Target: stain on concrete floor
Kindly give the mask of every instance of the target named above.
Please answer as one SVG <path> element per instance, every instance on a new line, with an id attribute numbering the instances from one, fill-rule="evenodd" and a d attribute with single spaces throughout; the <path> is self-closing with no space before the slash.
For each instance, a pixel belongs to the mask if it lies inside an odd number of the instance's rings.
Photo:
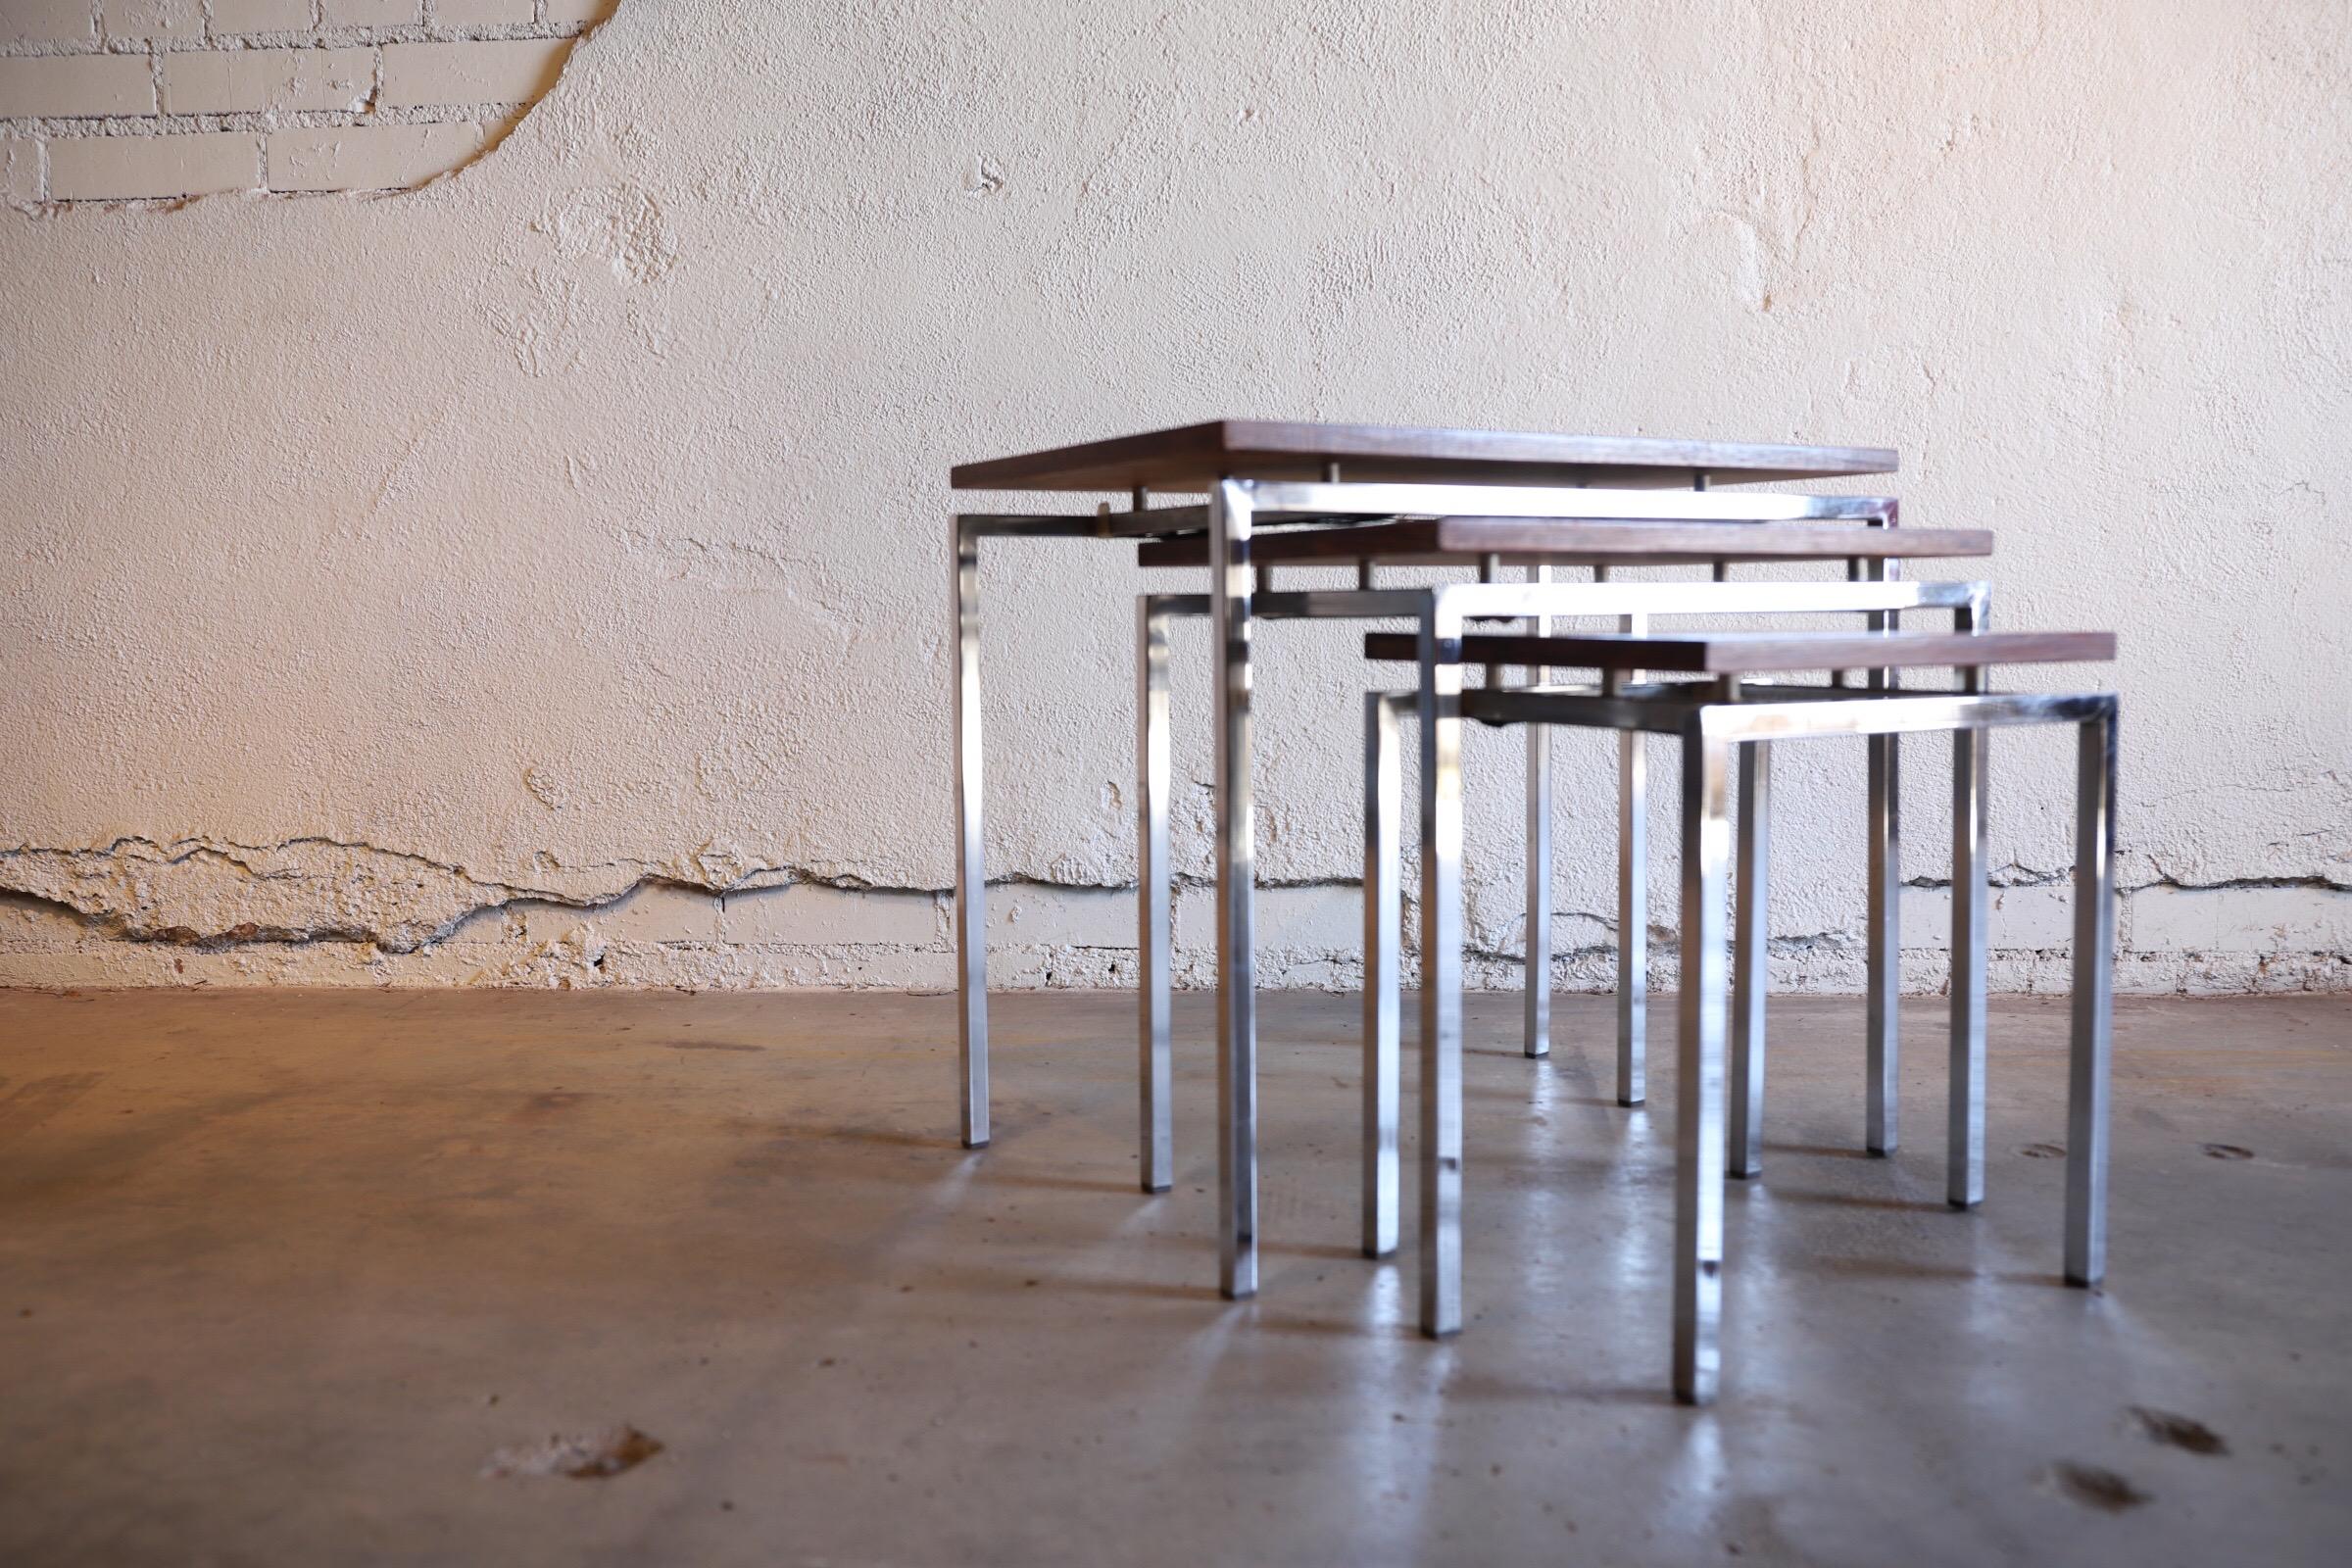
<path id="1" fill-rule="evenodd" d="M 2201 1421 L 2177 1413 L 2134 1405 L 2126 1413 L 2150 1442 L 2205 1456 L 2225 1456 L 2230 1451 L 2226 1440 Z"/>
<path id="2" fill-rule="evenodd" d="M 502 1447 L 492 1453 L 480 1472 L 487 1479 L 559 1476 L 573 1479 L 603 1479 L 622 1474 L 662 1452 L 664 1445 L 630 1425 L 625 1424 L 583 1435 L 552 1434 L 543 1440 Z"/>
<path id="3" fill-rule="evenodd" d="M 2052 1491 L 2068 1500 L 2098 1511 L 2116 1513 L 2144 1505 L 2153 1499 L 2125 1476 L 2104 1467 L 2060 1461 L 2050 1467 L 2046 1478 Z"/>

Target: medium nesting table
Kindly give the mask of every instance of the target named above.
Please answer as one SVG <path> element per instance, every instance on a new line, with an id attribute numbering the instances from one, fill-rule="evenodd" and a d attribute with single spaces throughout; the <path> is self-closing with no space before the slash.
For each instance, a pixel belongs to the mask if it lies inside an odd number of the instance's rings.
<path id="1" fill-rule="evenodd" d="M 1853 497 L 1836 503 L 1854 517 L 1846 523 L 1770 522 L 1742 525 L 1458 517 L 1294 530 L 1259 542 L 1256 567 L 1351 564 L 1364 584 L 1388 566 L 1472 566 L 1482 582 L 1327 594 L 1259 593 L 1260 619 L 1403 617 L 1430 627 L 1532 615 L 1539 632 L 1548 618 L 1608 615 L 1633 634 L 1652 615 L 1858 612 L 1881 624 L 1907 611 L 1981 603 L 1983 586 L 1889 581 L 1903 560 L 1983 558 L 1992 551 L 1991 534 L 1980 529 L 1896 529 L 1889 498 Z M 1168 1107 L 1170 951 L 1166 826 L 1169 808 L 1168 618 L 1209 612 L 1206 595 L 1146 594 L 1139 601 L 1139 750 L 1143 1164 L 1146 1191 L 1165 1190 L 1173 1170 Z M 1377 1258 L 1395 1250 L 1397 1239 L 1398 913 L 1395 874 L 1385 868 L 1399 819 L 1394 807 L 1367 814 L 1365 904 L 1364 1252 Z M 1647 911 L 1643 736 L 1627 731 L 1620 742 L 1618 1069 L 1620 1103 L 1643 1102 Z M 1550 943 L 1549 751 L 1543 726 L 1530 727 L 1527 756 L 1527 937 L 1523 1050 L 1531 1057 L 1548 1054 Z M 1449 1204 L 1423 1198 L 1424 1330 L 1441 1337 L 1459 1328 L 1458 1296 L 1442 1261 L 1455 1254 Z M 1366 719 L 1391 741 L 1367 752 L 1366 803 L 1395 796 L 1396 721 L 1405 713 L 1433 719 L 1417 696 L 1368 696 Z M 1451 1149 L 1460 1088 L 1442 1052 L 1422 1054 L 1425 1147 Z M 1869 913 L 1873 951 L 1894 951 L 1898 886 L 1891 853 L 1879 855 Z M 1730 582 L 1731 567 L 1752 563 L 1840 564 L 1856 582 Z M 1149 541 L 1137 553 L 1145 567 L 1203 566 L 1208 555 L 1201 538 Z M 1425 836 L 1420 848 L 1427 887 L 1455 887 L 1461 856 Z M 1711 567 L 1711 581 L 1632 582 L 1610 575 L 1636 566 Z M 1891 846 L 1895 825 L 1892 791 L 1878 789 L 1871 798 L 1872 844 Z M 1896 1043 L 1890 1029 L 1869 1035 L 1875 1083 L 1891 1081 Z M 1458 750 L 1433 722 L 1423 724 L 1423 777 L 1435 776 L 1444 754 Z M 1878 996 L 1895 981 L 1891 965 L 1871 968 L 1871 1017 L 1892 1016 Z M 1425 928 L 1423 963 L 1442 963 L 1460 942 Z M 1456 1025 L 1423 1012 L 1424 1039 L 1454 1039 Z M 1591 568 L 1593 582 L 1549 581 L 1553 568 Z M 1529 585 L 1495 582 L 1505 564 L 1528 569 Z M 1421 905 L 1425 923 L 1457 900 L 1429 898 Z M 1450 1191 L 1456 1165 L 1440 1158 L 1435 1180 Z M 1438 973 L 1425 975 L 1423 1008 L 1443 991 Z M 1488 688 L 1499 688 L 1503 660 L 1488 663 Z"/>
<path id="2" fill-rule="evenodd" d="M 1561 587 L 1543 582 L 1381 592 L 1363 567 L 1356 591 L 1275 595 L 1253 544 L 1258 530 L 1412 518 L 1720 525 L 1893 520 L 1889 504 L 1836 497 L 1708 494 L 1712 486 L 1892 472 L 1897 459 L 1886 449 L 1767 445 L 1444 429 L 1222 420 L 958 466 L 950 477 L 956 490 L 1117 493 L 1091 514 L 960 514 L 954 520 L 953 611 L 956 645 L 953 710 L 957 831 L 956 917 L 961 1125 L 967 1148 L 989 1143 L 978 547 L 988 537 L 1058 537 L 1123 541 L 1201 535 L 1214 647 L 1220 1288 L 1229 1298 L 1254 1295 L 1257 1277 L 1251 764 L 1252 623 L 1261 611 L 1303 618 L 1416 619 L 1430 632 L 1442 592 L 1463 615 L 1539 620 L 1553 613 Z M 1433 932 L 1424 950 L 1458 960 L 1459 930 Z M 1451 1192 L 1433 1195 L 1424 1211 L 1458 1210 L 1458 1158 Z M 1423 1300 L 1424 1323 L 1452 1317 L 1456 1303 Z M 1152 507 L 1153 495 L 1205 496 L 1200 504 Z M 1424 1266 L 1424 1291 L 1449 1271 Z M 1458 1095 L 1451 1123 L 1458 1148 Z"/>

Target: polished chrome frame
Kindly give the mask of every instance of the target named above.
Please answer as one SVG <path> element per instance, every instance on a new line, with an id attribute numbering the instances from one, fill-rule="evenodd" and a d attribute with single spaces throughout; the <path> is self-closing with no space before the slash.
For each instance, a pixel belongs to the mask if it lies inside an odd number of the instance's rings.
<path id="1" fill-rule="evenodd" d="M 1400 1004 L 1400 896 L 1374 842 L 1396 832 L 1397 806 L 1380 811 L 1387 776 L 1400 776 L 1397 717 L 1408 710 L 1420 715 L 1423 779 L 1445 776 L 1440 752 L 1450 752 L 1455 800 L 1447 807 L 1423 799 L 1423 1038 L 1441 1040 L 1441 1050 L 1421 1056 L 1423 1140 L 1455 1150 L 1451 1169 L 1423 1170 L 1422 1327 L 1435 1338 L 1458 1331 L 1459 1011 L 1432 1008 L 1429 887 L 1452 886 L 1451 932 L 1454 975 L 1459 973 L 1459 722 L 1429 714 L 1410 694 L 1391 702 L 1377 718 L 1368 705 L 1366 934 L 1393 933 L 1367 956 L 1363 1243 L 1369 1255 L 1384 1256 L 1396 1246 L 1399 1185 L 1394 1163 L 1400 1102 L 1396 1035 Z M 1640 624 L 1660 615 L 1817 612 L 1874 614 L 1906 610 L 1947 610 L 1981 618 L 1990 593 L 1986 584 L 1963 582 L 1544 582 L 1457 583 L 1422 588 L 1275 592 L 1252 583 L 1256 615 L 1265 619 L 1410 619 L 1423 628 L 1478 620 L 1601 617 Z M 1156 657 L 1170 617 L 1208 613 L 1209 596 L 1180 593 L 1139 595 L 1140 757 L 1165 751 L 1167 662 Z M 1143 1082 L 1163 1086 L 1170 1078 L 1169 1007 L 1147 1000 L 1139 1039 Z M 1167 942 L 1167 925 L 1148 912 L 1168 907 L 1172 890 L 1165 875 L 1148 874 L 1139 883 L 1139 928 L 1147 941 Z M 1153 785 L 1148 765 L 1139 803 L 1139 842 L 1164 842 L 1169 805 L 1166 781 Z M 1146 1168 L 1170 1135 L 1164 1095 L 1146 1105 Z M 1620 890 L 1644 883 L 1643 836 L 1637 834 L 1630 854 L 1620 840 Z M 1148 984 L 1173 973 L 1165 946 L 1143 954 L 1139 967 Z M 1641 1062 L 1642 1036 L 1620 1033 L 1620 1055 Z M 1525 983 L 1548 995 L 1549 969 L 1528 965 Z M 1646 964 L 1646 933 L 1638 931 L 1620 941 Z M 1529 857 L 1529 876 L 1548 878 L 1548 864 Z M 1632 815 L 1638 827 L 1645 811 L 1638 798 Z M 1221 1150 L 1230 1118 L 1220 1114 Z"/>
<path id="2" fill-rule="evenodd" d="M 1258 593 L 1250 548 L 1258 517 L 1294 525 L 1396 515 L 1473 515 L 1602 520 L 1706 520 L 1730 523 L 1837 519 L 1891 526 L 1897 510 L 1891 498 L 1724 493 L 1697 491 L 1503 485 L 1342 483 L 1335 472 L 1321 481 L 1221 480 L 1200 507 L 1152 507 L 1140 492 L 1133 507 L 1085 514 L 967 514 L 955 517 L 951 606 L 955 631 L 953 745 L 957 842 L 956 906 L 960 1131 L 966 1148 L 985 1148 L 990 1138 L 980 662 L 979 543 L 989 537 L 1126 539 L 1205 530 L 1211 564 L 1208 610 L 1214 628 L 1217 858 L 1220 1286 L 1229 1298 L 1253 1295 L 1257 1277 L 1250 689 L 1251 626 L 1261 612 L 1312 618 L 1416 617 L 1429 630 L 1439 591 L 1290 596 Z M 1458 879 L 1459 801 L 1423 823 L 1425 876 Z M 1458 755 L 1458 719 L 1434 699 L 1420 717 L 1425 759 Z M 1534 592 L 1495 618 L 1530 618 L 1549 612 L 1544 594 L 1598 585 L 1458 585 L 1505 595 Z M 1144 1183 L 1160 1173 L 1152 1142 L 1167 1100 L 1147 1061 Z M 1458 1098 L 1439 1081 L 1423 1109 L 1428 1126 L 1443 1144 L 1448 1124 L 1458 1132 Z M 1425 1278 L 1425 1325 L 1453 1317 Z M 1680 595 L 1694 584 L 1616 585 Z M 1148 1000 L 1141 1029 L 1156 1030 Z M 1425 1016 L 1426 1039 L 1443 1033 Z M 1449 832 L 1455 851 L 1439 853 Z"/>
<path id="3" fill-rule="evenodd" d="M 1462 714 L 1482 722 L 1566 725 L 1677 735 L 1683 752 L 1682 983 L 1680 990 L 1673 1377 L 1676 1397 L 1692 1404 L 1709 1402 L 1719 1390 L 1723 1180 L 1730 1130 L 1726 1127 L 1724 910 L 1730 843 L 1725 785 L 1730 752 L 1791 740 L 1842 735 L 1880 738 L 1932 730 L 1973 735 L 2007 724 L 2071 723 L 2079 730 L 2076 920 L 2071 1036 L 2065 1275 L 2070 1284 L 2094 1287 L 2104 1279 L 2112 977 L 2117 699 L 2113 694 L 1856 693 L 1834 687 L 1743 691 L 1736 679 L 1612 692 L 1532 689 L 1474 692 L 1456 701 Z M 1983 1157 L 1982 991 L 1955 978 L 1954 1053 L 1970 1069 L 1951 1085 L 1959 1139 L 1949 1152 L 1949 1189 L 1963 1206 L 1981 1200 Z M 1972 744 L 1956 757 L 1955 791 L 1975 807 L 1963 828 L 1972 849 L 1964 879 L 1974 884 L 1982 872 L 1982 746 Z M 1982 894 L 1955 902 L 1955 958 L 1982 959 Z M 1458 984 L 1458 972 L 1437 965 L 1438 982 Z M 1750 1059 L 1752 1092 L 1760 1094 L 1761 1062 Z M 1439 1001 L 1440 1012 L 1458 1011 L 1458 994 Z M 1761 994 L 1760 966 L 1750 976 Z"/>
<path id="4" fill-rule="evenodd" d="M 1651 615 L 1862 613 L 1874 618 L 1901 610 L 1950 611 L 1959 629 L 1977 629 L 1986 618 L 1991 589 L 1984 582 L 1699 583 L 1571 585 L 1580 592 L 1553 612 L 1566 617 L 1622 611 L 1617 621 L 1645 624 Z M 1734 1035 L 1733 1081 L 1746 1097 L 1746 1114 L 1737 1115 L 1731 1155 L 1733 1174 L 1751 1174 L 1759 1162 L 1740 1153 L 1743 1143 L 1760 1148 L 1763 1104 L 1764 819 L 1742 811 L 1742 856 L 1753 856 L 1753 875 L 1744 859 L 1737 882 L 1743 914 L 1734 965 L 1746 982 Z M 1630 1065 L 1637 1094 L 1620 1103 L 1640 1103 L 1647 940 L 1644 925 L 1620 923 L 1619 1055 L 1621 1073 Z M 1644 802 L 1639 793 L 1620 796 L 1620 909 L 1630 901 L 1646 917 Z M 1367 955 L 1367 1041 L 1378 1019 L 1395 1016 L 1396 1003 L 1370 994 L 1375 984 L 1397 985 L 1400 954 L 1388 949 Z M 1396 858 L 1368 856 L 1364 896 L 1368 911 L 1396 902 Z M 1373 726 L 1367 700 L 1367 777 L 1389 774 L 1396 769 L 1395 729 Z M 1395 1100 L 1391 1087 L 1366 1082 L 1367 1165 L 1394 1136 L 1394 1122 L 1374 1123 L 1372 1108 Z M 1641 782 L 1642 733 L 1621 734 L 1621 757 L 1633 757 L 1636 782 Z M 1365 1234 L 1394 1237 L 1396 1226 L 1393 1213 L 1366 1213 Z M 1764 766 L 1757 760 L 1752 791 L 1743 758 L 1742 799 L 1763 802 Z M 1548 993 L 1549 971 L 1528 965 L 1525 985 Z M 1367 1044 L 1367 1067 L 1395 1062 L 1393 1052 Z M 1412 692 L 1385 698 L 1391 713 L 1414 708 Z M 1637 987 L 1633 1029 L 1627 1029 L 1626 986 L 1629 975 Z M 1394 1196 L 1394 1189 L 1373 1180 L 1367 1169 L 1366 1193 Z M 1530 736 L 1547 733 L 1542 725 L 1530 724 Z"/>

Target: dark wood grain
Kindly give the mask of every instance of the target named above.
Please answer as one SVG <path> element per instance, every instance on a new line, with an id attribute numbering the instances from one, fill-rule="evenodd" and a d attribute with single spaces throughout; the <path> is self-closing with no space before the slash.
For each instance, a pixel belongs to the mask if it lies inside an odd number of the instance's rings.
<path id="1" fill-rule="evenodd" d="M 1259 564 L 1379 562 L 1405 564 L 1463 564 L 1495 554 L 1509 562 L 1572 565 L 1702 564 L 1731 562 L 1972 558 L 1991 555 L 1992 535 L 1986 530 L 1885 528 L 1843 523 L 1602 522 L 1511 518 L 1452 517 L 1336 527 L 1290 529 L 1252 540 L 1251 557 Z M 1200 566 L 1207 563 L 1207 541 L 1200 535 L 1152 541 L 1139 546 L 1138 564 L 1149 567 Z"/>
<path id="2" fill-rule="evenodd" d="M 1963 667 L 1992 664 L 2104 662 L 2116 658 L 2116 635 L 2098 631 L 2007 631 L 1999 632 L 1901 631 L 1886 634 L 1795 631 L 1628 635 L 1552 636 L 1472 633 L 1461 638 L 1462 662 L 1554 667 L 1732 674 L 1933 666 Z M 1365 637 L 1366 658 L 1410 662 L 1418 658 L 1416 636 L 1406 633 L 1373 633 Z"/>
<path id="3" fill-rule="evenodd" d="M 1204 492 L 1220 477 L 1318 480 L 1332 462 L 1349 481 L 1497 482 L 1649 488 L 1687 487 L 1701 472 L 1717 485 L 1894 472 L 1898 455 L 1881 448 L 1562 435 L 1527 432 L 1226 419 L 958 465 L 950 473 L 956 489 L 1126 491 L 1142 486 L 1172 494 Z"/>

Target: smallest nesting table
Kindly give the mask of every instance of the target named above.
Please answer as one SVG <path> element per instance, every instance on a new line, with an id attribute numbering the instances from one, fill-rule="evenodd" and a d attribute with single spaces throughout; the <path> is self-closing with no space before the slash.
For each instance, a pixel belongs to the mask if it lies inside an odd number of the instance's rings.
<path id="1" fill-rule="evenodd" d="M 1376 633 L 1365 640 L 1368 657 L 1419 663 L 1418 706 L 1427 723 L 1553 724 L 1676 735 L 1682 748 L 1682 857 L 1673 1383 L 1679 1398 L 1710 1401 L 1718 1386 L 1724 1175 L 1757 1173 L 1763 1098 L 1764 928 L 1769 745 L 1783 740 L 1944 731 L 1954 735 L 1952 1004 L 1947 1199 L 1957 1208 L 1983 1200 L 1985 924 L 1984 731 L 1999 726 L 2063 722 L 2079 727 L 2078 812 L 2065 1270 L 2070 1283 L 2094 1286 L 2103 1278 L 2113 920 L 2113 827 L 2116 700 L 2112 693 L 1994 694 L 1983 690 L 1982 670 L 1997 665 L 2112 661 L 2115 638 L 2100 632 L 1983 633 L 1974 595 L 1957 601 L 1954 632 L 1757 632 L 1658 636 L 1464 636 L 1456 618 L 1417 637 Z M 1424 1142 L 1422 1156 L 1424 1331 L 1449 1333 L 1461 1322 L 1458 1201 L 1447 1175 L 1461 1160 L 1460 1115 L 1431 1124 L 1430 1097 L 1459 1098 L 1459 968 L 1428 965 L 1439 990 L 1424 997 Z M 1598 671 L 1599 688 L 1461 689 L 1457 666 L 1466 660 Z M 1460 853 L 1460 778 L 1449 769 L 1424 781 L 1423 857 L 1442 865 Z M 1727 823 L 1728 762 L 1737 752 L 1740 786 L 1737 964 L 1727 1004 L 1724 919 L 1732 837 Z M 1958 691 L 1864 694 L 1843 686 L 1845 672 L 1948 666 L 1962 677 Z M 1395 1085 L 1368 1081 L 1374 1067 L 1394 1077 L 1393 1054 L 1367 1038 L 1366 1125 Z M 1759 677 L 1825 670 L 1838 679 L 1833 686 L 1750 686 Z M 1367 899 L 1393 903 L 1396 868 L 1374 860 Z M 1698 680 L 1634 687 L 1640 671 L 1693 673 Z M 1734 1021 L 1728 1130 L 1724 1055 L 1727 1009 Z M 1458 899 L 1458 879 L 1441 879 L 1423 898 Z M 1372 968 L 1394 984 L 1392 957 Z M 1368 1138 L 1366 1202 L 1374 1198 Z M 1440 739 L 1441 769 L 1453 749 Z"/>

